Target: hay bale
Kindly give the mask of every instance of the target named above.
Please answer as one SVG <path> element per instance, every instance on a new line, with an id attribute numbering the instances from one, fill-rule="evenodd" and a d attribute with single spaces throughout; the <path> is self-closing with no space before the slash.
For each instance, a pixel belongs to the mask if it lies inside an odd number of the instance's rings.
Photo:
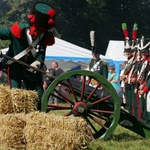
<path id="1" fill-rule="evenodd" d="M 5 114 L 14 112 L 13 111 L 13 109 L 11 99 L 11 95 L 10 88 L 8 86 L 0 85 L 0 114 Z"/>
<path id="2" fill-rule="evenodd" d="M 75 150 L 79 150 L 86 149 L 89 141 L 90 139 L 86 133 L 86 125 L 87 125 L 84 119 L 75 117 L 67 117 L 52 115 L 44 113 L 34 112 L 26 115 L 26 121 L 27 119 L 26 125 L 24 129 L 24 134 L 26 139 L 27 145 L 27 149 L 33 150 L 31 149 L 53 150 L 57 149 L 58 150 L 63 150 L 63 149 L 67 150 L 71 150 L 71 149 Z"/>
<path id="3" fill-rule="evenodd" d="M 25 138 L 24 140 L 23 128 L 25 127 L 26 123 L 23 119 L 21 119 L 20 115 L 18 116 L 14 114 L 6 114 L 8 115 L 1 114 L 0 117 L 0 142 L 3 147 L 7 147 L 7 149 L 13 148 L 17 149 L 24 148 L 26 145 Z"/>
<path id="4" fill-rule="evenodd" d="M 87 124 L 81 117 L 76 117 L 72 116 L 66 117 L 58 115 L 57 115 L 50 113 L 42 113 L 44 112 L 39 113 L 37 110 L 36 112 L 28 113 L 30 114 L 26 115 L 26 119 L 29 120 L 27 121 L 33 124 L 41 124 L 45 123 L 49 126 L 53 128 L 54 126 L 54 128 L 58 128 L 62 130 L 69 130 L 82 131 L 80 130 L 84 131 L 86 130 L 85 128 Z"/>
<path id="5" fill-rule="evenodd" d="M 18 89 L 16 88 L 10 89 L 9 86 L 0 85 L 0 114 L 14 113 L 27 113 L 38 110 L 37 109 L 36 104 L 39 99 L 38 95 L 36 91 L 27 90 L 23 89 Z"/>
<path id="6" fill-rule="evenodd" d="M 13 88 L 15 89 L 11 89 L 11 99 L 13 107 L 13 111 L 16 113 L 27 113 L 37 110 L 36 105 L 37 100 L 38 102 L 38 95 L 36 91 L 27 90 L 23 89 L 17 89 Z"/>

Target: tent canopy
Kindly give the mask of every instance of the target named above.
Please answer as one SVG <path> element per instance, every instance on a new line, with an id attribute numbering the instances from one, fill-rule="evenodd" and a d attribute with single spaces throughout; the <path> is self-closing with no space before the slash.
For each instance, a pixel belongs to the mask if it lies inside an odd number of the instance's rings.
<path id="1" fill-rule="evenodd" d="M 126 56 L 124 54 L 124 41 L 120 41 L 110 40 L 108 44 L 108 46 L 106 52 L 106 57 L 109 59 L 113 59 L 115 61 L 125 61 L 126 60 Z"/>
<path id="2" fill-rule="evenodd" d="M 68 42 L 61 39 L 55 37 L 55 44 L 51 46 L 48 46 L 46 50 L 46 60 L 52 60 L 50 59 L 61 60 L 67 61 L 71 60 L 75 62 L 81 61 L 86 62 L 88 62 L 92 57 L 91 53 L 92 54 L 91 50 L 86 49 L 81 47 Z M 101 58 L 108 59 L 105 56 L 101 55 Z"/>
<path id="3" fill-rule="evenodd" d="M 61 39 L 55 37 L 55 44 L 52 46 L 48 46 L 46 50 L 46 59 L 45 63 L 49 69 L 49 65 L 51 67 L 52 60 L 54 60 L 58 61 L 59 67 L 63 69 L 64 71 L 68 70 L 72 70 L 76 68 L 72 68 L 74 67 L 79 68 L 79 65 L 81 69 L 84 70 L 86 69 L 88 65 L 88 62 L 92 57 L 91 53 L 92 54 L 91 50 L 86 49 L 68 42 Z M 102 55 L 100 56 L 103 60 L 104 58 L 108 63 L 112 61 L 112 59 L 109 59 Z"/>

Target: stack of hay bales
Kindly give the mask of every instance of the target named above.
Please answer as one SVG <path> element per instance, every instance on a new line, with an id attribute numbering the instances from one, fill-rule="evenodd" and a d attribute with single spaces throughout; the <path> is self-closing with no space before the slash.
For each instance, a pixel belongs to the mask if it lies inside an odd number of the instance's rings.
<path id="1" fill-rule="evenodd" d="M 28 114 L 21 114 L 23 113 L 16 114 L 12 114 L 0 115 L 0 121 L 1 119 L 0 126 L 0 146 L 6 147 L 6 149 L 15 148 L 15 149 L 19 149 L 36 150 L 34 149 L 43 150 L 76 150 L 82 150 L 87 149 L 88 144 L 90 140 L 89 136 L 86 133 L 86 125 L 87 125 L 85 120 L 79 117 L 66 117 L 60 116 L 39 112 L 32 112 Z"/>
<path id="2" fill-rule="evenodd" d="M 36 150 L 34 149 L 43 150 L 80 150 L 87 149 L 88 144 L 90 139 L 86 132 L 86 128 L 87 124 L 85 120 L 79 117 L 75 117 L 71 116 L 69 117 L 57 116 L 53 114 L 44 113 L 36 111 L 35 103 L 38 99 L 37 93 L 34 91 L 29 91 L 21 89 L 9 89 L 9 87 L 4 86 L 0 85 L 0 144 L 0 148 L 4 147 L 4 149 L 23 149 Z"/>

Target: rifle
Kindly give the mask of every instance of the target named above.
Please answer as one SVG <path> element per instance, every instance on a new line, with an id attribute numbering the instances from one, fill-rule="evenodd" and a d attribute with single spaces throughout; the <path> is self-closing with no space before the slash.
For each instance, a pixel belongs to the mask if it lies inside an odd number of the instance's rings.
<path id="1" fill-rule="evenodd" d="M 140 63 L 139 62 L 136 66 L 136 67 L 132 75 L 132 79 L 133 78 L 137 77 L 137 72 L 139 68 Z"/>
<path id="2" fill-rule="evenodd" d="M 141 84 L 144 83 L 145 79 L 146 81 L 147 70 L 147 66 L 143 71 L 140 78 L 140 82 Z"/>
<path id="3" fill-rule="evenodd" d="M 125 68 L 124 75 L 128 75 L 128 74 L 130 71 L 132 67 L 134 58 L 134 57 L 130 59 L 132 60 L 128 60 L 130 61 L 126 64 Z"/>
<path id="4" fill-rule="evenodd" d="M 145 80 L 147 72 L 148 61 L 146 60 L 142 65 L 142 67 L 140 71 L 140 75 L 139 73 L 137 80 L 141 85 Z"/>

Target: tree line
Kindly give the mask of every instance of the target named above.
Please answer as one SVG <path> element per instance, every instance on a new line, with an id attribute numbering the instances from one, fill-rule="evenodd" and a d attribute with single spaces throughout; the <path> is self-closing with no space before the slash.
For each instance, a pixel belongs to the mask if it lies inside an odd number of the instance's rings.
<path id="1" fill-rule="evenodd" d="M 95 30 L 96 36 L 96 42 L 97 48 L 102 54 L 106 54 L 105 53 L 109 40 L 124 40 L 124 38 L 121 26 L 122 23 L 126 21 L 129 33 L 130 35 L 132 31 L 132 27 L 135 22 L 138 24 L 138 35 L 139 37 L 143 35 L 149 38 L 150 26 L 149 27 L 150 21 L 149 17 L 150 11 L 150 0 L 92 0 L 47 0 L 45 1 L 53 5 L 57 12 L 56 19 L 56 28 L 62 39 L 80 46 L 90 49 L 90 41 L 89 34 L 91 30 Z M 5 0 L 1 0 L 0 3 L 1 8 L 0 13 L 0 28 L 6 27 L 11 25 L 16 22 L 27 22 L 27 15 L 30 11 L 31 7 L 34 3 L 40 0 L 10 0 L 12 1 Z M 7 47 L 9 43 L 8 41 L 0 41 L 1 48 Z"/>

